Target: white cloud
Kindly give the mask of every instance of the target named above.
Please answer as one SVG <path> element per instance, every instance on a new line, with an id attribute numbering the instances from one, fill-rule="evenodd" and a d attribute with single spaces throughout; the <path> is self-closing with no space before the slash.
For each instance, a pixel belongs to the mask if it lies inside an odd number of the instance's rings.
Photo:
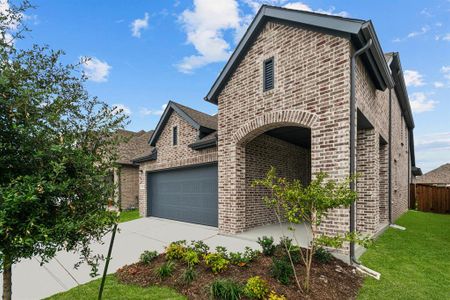
<path id="1" fill-rule="evenodd" d="M 187 34 L 187 43 L 193 45 L 197 53 L 194 55 L 184 57 L 182 61 L 176 65 L 179 71 L 186 73 L 191 73 L 196 69 L 211 63 L 226 61 L 229 57 L 231 53 L 231 46 L 228 41 L 224 38 L 224 34 L 231 33 L 234 38 L 234 43 L 237 43 L 242 36 L 261 5 L 265 4 L 282 6 L 283 5 L 288 8 L 305 10 L 328 14 L 344 16 L 348 16 L 347 11 L 335 12 L 335 8 L 313 10 L 307 5 L 300 2 L 294 2 L 290 3 L 286 0 L 240 0 L 253 10 L 251 14 L 242 14 L 238 4 L 238 0 L 194 0 L 194 5 L 193 9 L 185 9 L 179 18 Z"/>
<path id="2" fill-rule="evenodd" d="M 224 39 L 223 35 L 226 30 L 237 30 L 241 27 L 237 0 L 217 0 L 213 1 L 207 0 L 194 0 L 194 10 L 185 9 L 179 19 L 182 23 L 187 34 L 187 43 L 192 44 L 195 48 L 198 54 L 185 57 L 177 66 L 180 71 L 186 73 L 190 73 L 195 69 L 211 63 L 219 62 L 227 60 L 230 54 L 230 44 Z"/>
<path id="3" fill-rule="evenodd" d="M 17 29 L 18 25 L 19 24 L 15 21 L 14 21 L 8 16 L 10 7 L 8 0 L 0 0 L 0 14 L 6 17 L 4 21 L 6 25 L 7 24 L 8 24 L 7 28 L 9 32 L 6 32 L 0 33 L 4 35 L 3 37 L 5 42 L 9 45 L 10 45 L 11 47 L 14 42 L 14 38 L 12 34 L 10 33 Z"/>
<path id="4" fill-rule="evenodd" d="M 405 70 L 404 73 L 404 77 L 406 86 L 420 86 L 424 85 L 423 78 L 423 77 L 418 71 L 414 70 Z"/>
<path id="5" fill-rule="evenodd" d="M 450 41 L 450 33 L 445 34 L 442 38 L 442 40 L 446 41 Z"/>
<path id="6" fill-rule="evenodd" d="M 440 88 L 444 87 L 444 83 L 437 81 L 433 83 L 433 86 L 436 88 Z"/>
<path id="7" fill-rule="evenodd" d="M 423 26 L 419 31 L 415 31 L 408 34 L 407 37 L 407 38 L 411 38 L 422 35 L 428 32 L 430 28 L 428 27 L 430 26 Z"/>
<path id="8" fill-rule="evenodd" d="M 162 115 L 167 106 L 167 104 L 163 104 L 160 109 L 155 109 L 141 108 L 140 113 L 143 115 L 153 115 L 158 116 Z"/>
<path id="9" fill-rule="evenodd" d="M 428 17 L 431 17 L 432 15 L 429 10 L 430 9 L 425 8 L 424 9 L 423 8 L 421 12 L 420 10 L 420 14 L 424 15 Z"/>
<path id="10" fill-rule="evenodd" d="M 415 139 L 416 161 L 417 159 L 416 165 L 423 169 L 422 171 L 426 172 L 439 166 L 450 161 L 450 132 L 442 132 L 438 133 L 432 133 L 424 135 L 418 136 Z"/>
<path id="11" fill-rule="evenodd" d="M 4 14 L 10 7 L 8 1 L 9 0 L 0 0 L 0 13 Z"/>
<path id="12" fill-rule="evenodd" d="M 444 75 L 444 77 L 448 80 L 450 80 L 450 66 L 443 66 L 441 69 L 441 71 Z"/>
<path id="13" fill-rule="evenodd" d="M 117 113 L 116 114 L 121 112 L 126 115 L 131 115 L 131 111 L 130 108 L 122 104 L 114 104 L 112 105 L 113 109 L 113 113 Z"/>
<path id="14" fill-rule="evenodd" d="M 333 6 L 326 10 L 322 9 L 313 10 L 311 7 L 306 4 L 302 2 L 292 2 L 284 5 L 285 8 L 300 10 L 325 14 L 330 15 L 335 15 L 344 17 L 348 17 L 349 13 L 345 11 L 337 12 L 335 12 L 335 7 Z"/>
<path id="15" fill-rule="evenodd" d="M 252 9 L 255 14 L 263 4 L 271 5 L 280 6 L 284 5 L 287 1 L 288 0 L 243 0 L 244 3 Z"/>
<path id="16" fill-rule="evenodd" d="M 409 39 L 426 34 L 430 30 L 430 26 L 427 25 L 422 27 L 421 28 L 419 31 L 414 31 L 409 33 L 406 37 L 402 38 L 398 38 L 398 37 L 393 40 L 393 42 L 401 42 L 406 40 Z M 435 38 L 438 39 L 438 37 Z"/>
<path id="17" fill-rule="evenodd" d="M 93 57 L 84 61 L 83 62 L 83 69 L 88 79 L 95 82 L 105 82 L 107 81 L 110 70 L 112 68 L 107 62 L 99 60 L 98 58 Z M 84 58 L 81 59 L 84 60 Z"/>
<path id="18" fill-rule="evenodd" d="M 136 19 L 130 24 L 132 35 L 133 37 L 140 38 L 141 36 L 141 31 L 144 29 L 148 28 L 149 14 L 146 12 L 143 19 Z"/>
<path id="19" fill-rule="evenodd" d="M 421 92 L 416 92 L 418 93 L 413 93 L 410 98 L 410 102 L 412 110 L 415 113 L 420 113 L 434 110 L 435 105 L 439 102 L 429 99 L 428 98 L 426 94 Z"/>

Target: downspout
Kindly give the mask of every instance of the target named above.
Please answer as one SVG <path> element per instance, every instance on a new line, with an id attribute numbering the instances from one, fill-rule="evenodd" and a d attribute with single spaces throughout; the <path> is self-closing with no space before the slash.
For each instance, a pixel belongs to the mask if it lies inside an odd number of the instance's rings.
<path id="1" fill-rule="evenodd" d="M 388 215 L 389 225 L 393 224 L 392 219 L 392 89 L 389 89 L 389 134 L 388 141 L 389 139 L 388 162 Z"/>
<path id="2" fill-rule="evenodd" d="M 372 45 L 372 39 L 368 39 L 370 40 L 361 48 L 354 53 L 351 58 L 350 89 L 350 177 L 354 177 L 356 173 L 355 163 L 356 153 L 355 119 L 356 115 L 356 100 L 355 89 L 356 67 L 356 61 L 357 57 L 367 51 Z M 356 205 L 354 201 L 350 207 L 350 233 L 355 233 L 356 213 Z M 350 262 L 353 263 L 359 264 L 356 259 L 355 254 L 355 243 L 350 241 Z M 355 185 L 355 180 L 350 181 L 350 188 L 353 192 L 356 190 Z"/>
<path id="3" fill-rule="evenodd" d="M 372 45 L 372 39 L 369 39 L 367 43 L 361 48 L 354 53 L 351 58 L 350 90 L 350 176 L 354 177 L 356 173 L 355 162 L 356 164 L 356 138 L 355 133 L 356 101 L 355 88 L 356 66 L 356 61 L 357 57 L 367 51 Z M 350 241 L 350 263 L 355 265 L 358 270 L 373 277 L 379 281 L 381 274 L 364 266 L 359 262 L 357 260 L 355 256 L 355 243 Z M 354 201 L 350 207 L 350 232 L 354 234 L 356 227 L 356 205 Z M 355 192 L 356 189 L 355 184 L 355 180 L 350 181 L 350 189 Z"/>

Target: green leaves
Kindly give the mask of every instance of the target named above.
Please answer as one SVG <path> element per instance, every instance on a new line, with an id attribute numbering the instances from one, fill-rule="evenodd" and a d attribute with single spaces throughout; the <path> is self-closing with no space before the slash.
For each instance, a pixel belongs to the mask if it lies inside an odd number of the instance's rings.
<path id="1" fill-rule="evenodd" d="M 126 123 L 126 115 L 117 114 L 105 103 L 89 95 L 85 88 L 80 65 L 62 64 L 63 51 L 51 49 L 47 46 L 34 45 L 29 49 L 16 49 L 14 43 L 8 44 L 0 33 L 0 226 L 0 261 L 16 262 L 23 258 L 39 256 L 42 261 L 50 260 L 59 250 L 79 252 L 81 257 L 88 261 L 95 274 L 97 262 L 101 257 L 94 255 L 89 248 L 90 243 L 98 240 L 111 229 L 117 218 L 107 207 L 114 195 L 115 185 L 109 179 L 117 158 L 116 146 L 120 141 L 116 133 Z M 0 12 L 0 32 L 8 31 L 12 22 L 16 24 L 15 28 L 25 29 L 21 21 L 29 4 L 25 3 L 6 12 Z M 11 32 L 15 38 L 20 38 L 20 33 Z"/>

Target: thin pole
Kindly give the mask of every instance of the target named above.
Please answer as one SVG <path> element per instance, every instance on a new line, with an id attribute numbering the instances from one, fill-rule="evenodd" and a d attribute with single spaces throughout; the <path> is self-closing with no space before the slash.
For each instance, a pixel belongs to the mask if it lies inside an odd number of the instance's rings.
<path id="1" fill-rule="evenodd" d="M 107 273 L 108 268 L 114 242 L 115 236 L 117 229 L 118 224 L 116 223 L 113 228 L 113 230 L 109 248 L 107 256 L 103 274 L 101 283 L 98 296 L 98 300 L 101 300 L 102 298 L 103 291 Z"/>

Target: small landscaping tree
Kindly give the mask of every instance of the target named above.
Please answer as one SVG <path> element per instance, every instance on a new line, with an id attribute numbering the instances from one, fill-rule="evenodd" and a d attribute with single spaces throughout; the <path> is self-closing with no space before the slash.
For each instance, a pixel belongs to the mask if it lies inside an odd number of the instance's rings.
<path id="1" fill-rule="evenodd" d="M 39 257 L 44 264 L 62 250 L 78 252 L 81 258 L 88 262 L 96 274 L 98 261 L 102 257 L 91 253 L 90 243 L 101 239 L 112 227 L 117 220 L 116 214 L 107 210 L 115 187 L 109 178 L 116 159 L 117 129 L 124 127 L 124 115 L 98 100 L 89 96 L 83 85 L 86 78 L 80 72 L 79 65 L 66 65 L 61 62 L 62 51 L 53 51 L 47 47 L 35 46 L 28 50 L 16 49 L 15 44 L 26 29 L 22 22 L 29 4 L 25 2 L 18 6 L 8 6 L 7 1 L 5 6 L 0 7 L 0 270 L 3 274 L 3 299 L 11 299 L 11 287 L 12 265 L 25 258 Z"/>
<path id="2" fill-rule="evenodd" d="M 309 290 L 310 276 L 313 256 L 316 249 L 324 246 L 338 248 L 342 247 L 344 241 L 353 241 L 367 246 L 369 240 L 366 238 L 361 238 L 356 234 L 346 233 L 342 235 L 329 236 L 324 234 L 318 233 L 317 229 L 332 208 L 347 207 L 356 200 L 357 194 L 348 187 L 352 178 L 348 178 L 340 182 L 329 179 L 326 173 L 318 173 L 309 185 L 305 186 L 298 180 L 289 180 L 276 176 L 276 169 L 272 166 L 264 179 L 255 180 L 252 186 L 261 186 L 266 188 L 270 191 L 269 195 L 263 198 L 264 203 L 273 209 L 280 225 L 285 221 L 290 224 L 289 229 L 294 230 L 294 224 L 306 223 L 311 225 L 311 244 L 303 251 L 299 251 L 301 254 L 301 258 L 306 270 L 306 275 L 302 286 L 307 293 Z M 285 244 L 286 252 L 289 257 L 296 281 L 300 291 L 301 289 L 295 269 L 287 239 L 283 239 Z M 295 243 L 300 246 L 298 241 L 293 234 Z"/>

